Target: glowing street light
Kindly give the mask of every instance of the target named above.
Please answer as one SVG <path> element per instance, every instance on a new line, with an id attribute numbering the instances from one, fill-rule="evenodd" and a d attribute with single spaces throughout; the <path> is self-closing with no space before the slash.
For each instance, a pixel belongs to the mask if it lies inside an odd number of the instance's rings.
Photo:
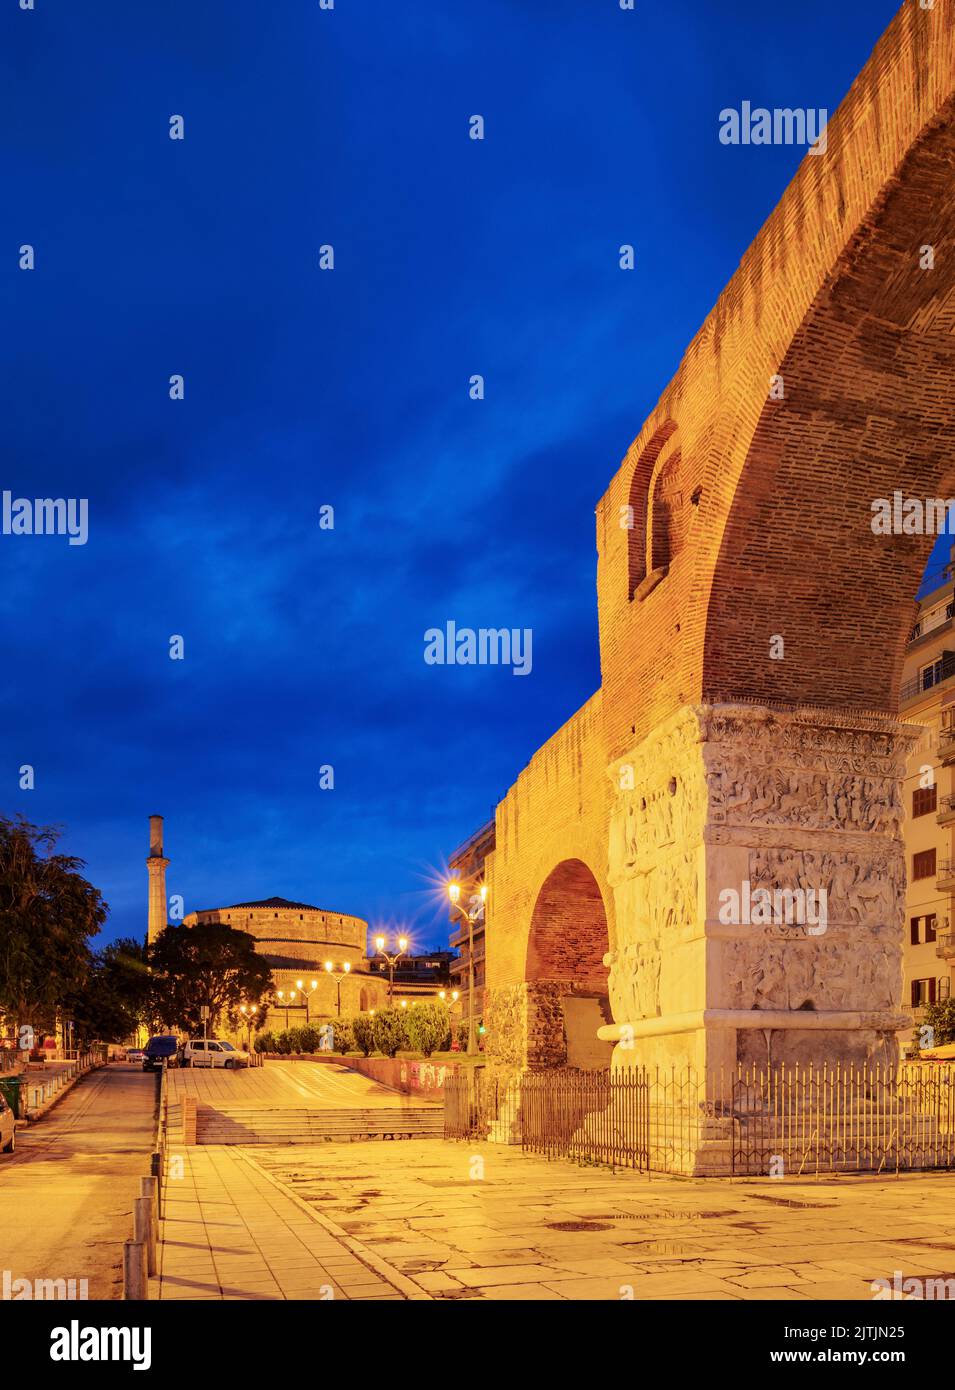
<path id="1" fill-rule="evenodd" d="M 325 962 L 325 970 L 337 981 L 337 1016 L 340 1017 L 341 1013 L 341 982 L 350 972 L 351 966 L 349 962 L 342 963 L 341 971 L 335 973 L 333 962 L 329 960 Z"/>
<path id="2" fill-rule="evenodd" d="M 394 970 L 398 961 L 408 948 L 408 939 L 403 936 L 398 938 L 398 951 L 394 955 L 390 954 L 385 950 L 386 940 L 383 934 L 375 937 L 376 953 L 384 957 L 388 964 L 389 970 L 389 1007 L 393 1002 L 393 988 Z"/>
<path id="3" fill-rule="evenodd" d="M 248 1049 L 251 1060 L 252 1054 L 252 1030 L 255 1016 L 258 1011 L 258 1005 L 247 1006 L 243 1004 L 240 1008 L 240 1012 L 248 1025 Z"/>
<path id="4" fill-rule="evenodd" d="M 278 990 L 277 995 L 284 1005 L 285 1011 L 285 1025 L 286 1031 L 288 1031 L 289 1021 L 289 1016 L 288 1011 L 290 1006 L 294 1006 L 294 1001 L 296 994 L 296 990 L 291 990 L 286 999 L 286 992 L 283 990 Z"/>
<path id="5" fill-rule="evenodd" d="M 296 981 L 297 988 L 300 991 L 305 1002 L 306 1012 L 306 1027 L 309 1023 L 309 1004 L 310 998 L 317 988 L 318 984 L 318 980 L 312 979 L 310 982 L 310 989 L 306 992 L 304 987 L 304 983 L 301 979 Z"/>

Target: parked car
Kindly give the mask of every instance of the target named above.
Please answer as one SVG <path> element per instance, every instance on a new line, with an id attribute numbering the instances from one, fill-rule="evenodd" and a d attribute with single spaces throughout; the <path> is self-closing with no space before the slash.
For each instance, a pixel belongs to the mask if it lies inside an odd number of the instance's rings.
<path id="1" fill-rule="evenodd" d="M 174 1035 L 157 1035 L 150 1038 L 143 1052 L 142 1065 L 144 1071 L 160 1069 L 164 1061 L 168 1067 L 174 1067 L 179 1065 L 179 1039 Z"/>
<path id="2" fill-rule="evenodd" d="M 182 1065 L 187 1066 L 206 1067 L 222 1067 L 234 1069 L 249 1065 L 250 1061 L 248 1052 L 236 1048 L 229 1041 L 214 1039 L 198 1039 L 187 1042 L 183 1050 Z"/>
<path id="3" fill-rule="evenodd" d="M 0 1151 L 12 1154 L 15 1150 L 15 1121 L 13 1111 L 5 1099 L 0 1094 Z"/>
<path id="4" fill-rule="evenodd" d="M 126 1050 L 126 1061 L 141 1062 L 144 1057 L 144 1048 L 135 1047 Z"/>

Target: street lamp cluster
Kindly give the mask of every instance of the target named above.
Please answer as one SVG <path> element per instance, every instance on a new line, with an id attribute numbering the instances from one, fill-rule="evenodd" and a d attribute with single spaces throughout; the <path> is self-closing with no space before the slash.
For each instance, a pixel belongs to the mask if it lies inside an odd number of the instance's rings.
<path id="1" fill-rule="evenodd" d="M 248 1051 L 251 1056 L 252 1050 L 252 1031 L 255 1024 L 255 1016 L 258 1012 L 258 1005 L 253 1005 L 249 1006 L 245 1005 L 241 1005 L 239 1011 L 248 1025 Z"/>
<path id="2" fill-rule="evenodd" d="M 349 962 L 344 962 L 339 972 L 335 972 L 333 962 L 328 959 L 324 964 L 325 971 L 334 978 L 337 984 L 337 1003 L 336 1016 L 341 1017 L 341 983 L 343 979 L 347 977 L 351 970 L 351 966 Z"/>
<path id="3" fill-rule="evenodd" d="M 398 938 L 398 951 L 392 955 L 385 951 L 386 938 L 380 935 L 375 938 L 376 953 L 382 956 L 387 963 L 389 968 L 389 1008 L 393 1002 L 393 991 L 394 969 L 399 959 L 406 953 L 408 946 L 408 939 L 403 936 Z"/>

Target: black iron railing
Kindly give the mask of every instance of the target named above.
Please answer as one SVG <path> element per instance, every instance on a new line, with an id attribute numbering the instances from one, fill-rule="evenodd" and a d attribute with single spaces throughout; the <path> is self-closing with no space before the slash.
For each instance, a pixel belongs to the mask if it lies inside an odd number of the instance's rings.
<path id="1" fill-rule="evenodd" d="M 490 1077 L 481 1069 L 460 1072 L 445 1084 L 445 1138 L 519 1143 L 524 1150 L 544 1157 L 612 1167 L 702 1175 L 722 1173 L 781 1176 L 824 1171 L 890 1171 L 955 1168 L 955 1065 L 906 1062 L 901 1065 L 747 1067 L 705 1078 L 692 1069 L 625 1068 L 590 1072 L 567 1070 Z"/>

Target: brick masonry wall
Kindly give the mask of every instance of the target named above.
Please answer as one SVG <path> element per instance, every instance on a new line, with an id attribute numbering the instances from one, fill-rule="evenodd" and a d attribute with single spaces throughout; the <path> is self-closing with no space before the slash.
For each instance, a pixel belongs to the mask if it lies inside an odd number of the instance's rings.
<path id="1" fill-rule="evenodd" d="M 607 971 L 602 959 L 609 949 L 607 921 L 600 889 L 592 873 L 581 860 L 564 860 L 550 875 L 542 887 L 533 911 L 526 967 L 527 981 L 553 981 L 574 982 L 599 989 L 606 987 Z"/>
<path id="2" fill-rule="evenodd" d="M 574 860 L 586 865 L 601 892 L 608 923 L 607 934 L 612 939 L 612 903 L 605 881 L 611 791 L 603 735 L 601 700 L 598 693 L 535 755 L 498 807 L 496 851 L 487 858 L 488 898 L 488 985 L 491 990 L 520 983 L 526 978 L 531 919 L 547 879 L 562 862 Z"/>
<path id="3" fill-rule="evenodd" d="M 828 127 L 828 153 L 808 156 L 696 337 L 598 507 L 598 585 L 606 740 L 612 756 L 621 755 L 678 706 L 698 699 L 743 697 L 890 711 L 896 709 L 902 652 L 921 570 L 934 538 L 872 536 L 870 501 L 902 486 L 907 496 L 952 496 L 955 344 L 948 305 L 955 286 L 955 258 L 952 254 L 952 91 L 955 68 L 955 0 L 940 0 L 931 11 L 909 2 L 901 10 Z M 631 540 L 639 553 L 644 537 L 620 527 L 620 510 L 647 489 L 657 453 L 680 446 L 685 543 L 667 576 L 643 597 L 631 599 Z M 769 639 L 778 632 L 786 639 L 786 660 L 769 661 Z M 925 243 L 936 247 L 935 270 L 921 271 L 918 254 Z M 786 399 L 770 401 L 770 380 L 783 375 Z"/>

